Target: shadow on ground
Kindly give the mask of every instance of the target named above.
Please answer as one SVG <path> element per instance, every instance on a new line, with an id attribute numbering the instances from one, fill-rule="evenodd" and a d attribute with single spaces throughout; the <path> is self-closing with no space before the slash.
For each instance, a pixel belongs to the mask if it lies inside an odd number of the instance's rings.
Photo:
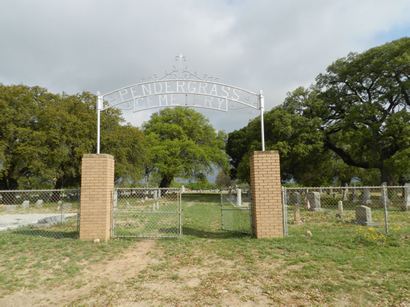
<path id="1" fill-rule="evenodd" d="M 241 238 L 250 237 L 250 235 L 245 233 L 236 232 L 222 231 L 212 231 L 204 230 L 188 227 L 183 227 L 183 235 L 193 236 L 196 237 L 203 238 L 222 239 L 237 238 Z"/>
<path id="2" fill-rule="evenodd" d="M 60 239 L 69 238 L 76 239 L 80 236 L 79 235 L 78 231 L 66 231 L 50 230 L 28 229 L 18 229 L 20 230 L 15 230 L 8 233 L 10 234 L 23 235 L 41 237 Z"/>

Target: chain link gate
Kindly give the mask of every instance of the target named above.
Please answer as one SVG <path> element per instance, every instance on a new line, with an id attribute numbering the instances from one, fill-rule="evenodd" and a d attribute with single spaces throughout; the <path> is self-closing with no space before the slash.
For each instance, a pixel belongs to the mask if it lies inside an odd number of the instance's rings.
<path id="1" fill-rule="evenodd" d="M 113 201 L 113 206 L 112 233 L 113 237 L 129 237 L 156 238 L 177 237 L 182 235 L 182 221 L 181 192 L 179 189 L 161 188 L 118 188 L 114 190 Z"/>
<path id="2" fill-rule="evenodd" d="M 241 233 L 248 234 L 252 234 L 252 226 L 251 203 L 251 198 L 250 191 L 243 191 L 240 189 L 221 191 L 221 226 L 222 230 Z"/>

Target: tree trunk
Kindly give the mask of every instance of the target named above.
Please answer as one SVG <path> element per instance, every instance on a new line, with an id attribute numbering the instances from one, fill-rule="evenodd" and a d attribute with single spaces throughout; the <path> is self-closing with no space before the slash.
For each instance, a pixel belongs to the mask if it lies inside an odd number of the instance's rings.
<path id="1" fill-rule="evenodd" d="M 163 175 L 159 186 L 161 188 L 165 188 L 169 187 L 173 179 L 173 176 L 171 176 Z"/>
<path id="2" fill-rule="evenodd" d="M 380 169 L 381 179 L 381 183 L 386 183 L 388 185 L 393 185 L 395 184 L 393 176 L 392 176 L 390 171 L 387 167 L 383 165 Z"/>

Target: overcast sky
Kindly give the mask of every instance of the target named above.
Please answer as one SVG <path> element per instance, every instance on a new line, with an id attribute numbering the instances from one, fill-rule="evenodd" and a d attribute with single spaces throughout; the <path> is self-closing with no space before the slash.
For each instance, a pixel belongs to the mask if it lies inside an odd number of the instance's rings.
<path id="1" fill-rule="evenodd" d="M 288 1 L 254 0 L 165 0 L 161 1 L 101 0 L 72 0 L 68 1 L 44 0 L 0 0 L 0 84 L 14 84 L 39 85 L 55 92 L 75 93 L 80 91 L 105 92 L 137 82 L 154 74 L 160 74 L 172 67 L 176 55 L 183 53 L 190 68 L 195 71 L 212 75 L 227 83 L 255 91 L 263 89 L 265 93 L 267 109 L 281 103 L 288 92 L 300 85 L 308 85 L 333 61 L 351 51 L 358 52 L 394 39 L 410 35 L 410 0 L 333 0 Z M 214 111 L 205 113 L 216 128 L 230 131 L 241 127 L 258 114 L 256 110 L 245 109 L 228 113 Z M 149 118 L 150 113 L 127 114 L 127 119 L 138 125 Z"/>

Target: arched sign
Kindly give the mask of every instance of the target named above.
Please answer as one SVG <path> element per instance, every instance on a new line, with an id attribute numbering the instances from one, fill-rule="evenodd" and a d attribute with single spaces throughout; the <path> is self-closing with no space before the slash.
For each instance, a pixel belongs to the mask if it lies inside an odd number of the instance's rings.
<path id="1" fill-rule="evenodd" d="M 130 111 L 137 112 L 157 108 L 181 106 L 210 109 L 220 111 L 227 112 L 233 104 L 237 104 L 260 110 L 261 118 L 261 130 L 262 150 L 265 151 L 263 111 L 264 113 L 264 99 L 262 91 L 257 93 L 219 82 L 216 78 L 210 77 L 206 75 L 201 77 L 196 73 L 190 72 L 184 64 L 186 58 L 182 55 L 176 56 L 177 65 L 173 67 L 172 71 L 161 77 L 154 76 L 151 80 L 143 81 L 139 83 L 127 86 L 121 88 L 98 96 L 97 105 L 97 154 L 100 154 L 100 112 L 110 108 L 117 108 L 124 111 Z"/>

